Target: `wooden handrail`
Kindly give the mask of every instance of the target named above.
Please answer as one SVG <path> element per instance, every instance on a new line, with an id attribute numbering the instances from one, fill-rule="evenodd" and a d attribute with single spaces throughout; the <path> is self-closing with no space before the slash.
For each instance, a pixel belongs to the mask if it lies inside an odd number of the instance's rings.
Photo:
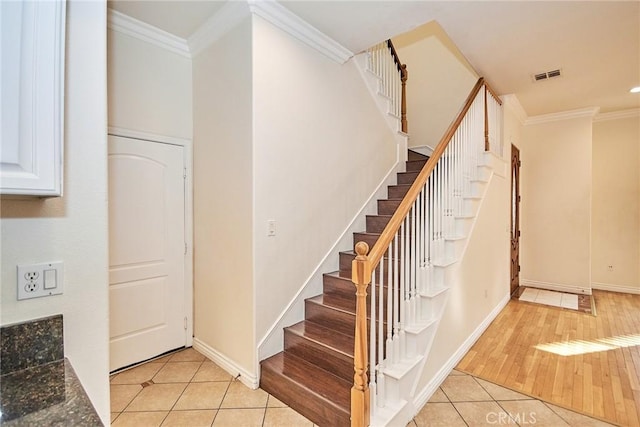
<path id="1" fill-rule="evenodd" d="M 396 50 L 391 40 L 389 38 L 387 41 L 387 46 L 389 49 L 392 55 L 397 66 L 398 72 L 402 72 L 401 68 L 402 64 L 400 60 Z"/>
<path id="2" fill-rule="evenodd" d="M 502 101 L 500 98 L 488 83 L 485 82 L 485 86 L 488 91 L 496 101 L 499 105 L 502 105 Z"/>
<path id="3" fill-rule="evenodd" d="M 456 118 L 450 125 L 429 159 L 417 177 L 373 247 L 367 257 L 367 262 L 372 266 L 376 266 L 386 251 L 389 245 L 394 238 L 404 219 L 409 212 L 413 204 L 434 168 L 447 147 L 449 143 L 480 90 L 485 83 L 483 78 L 480 78 L 474 87 L 466 100 L 462 109 Z"/>

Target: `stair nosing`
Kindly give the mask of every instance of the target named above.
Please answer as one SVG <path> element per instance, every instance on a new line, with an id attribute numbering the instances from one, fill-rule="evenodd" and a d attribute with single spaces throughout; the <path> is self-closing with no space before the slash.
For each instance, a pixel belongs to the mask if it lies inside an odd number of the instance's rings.
<path id="1" fill-rule="evenodd" d="M 302 338 L 323 346 L 328 348 L 336 352 L 349 358 L 353 359 L 354 355 L 353 354 L 345 353 L 344 350 L 335 347 L 326 343 L 302 334 L 295 328 L 299 325 L 305 322 L 311 323 L 317 327 L 321 328 L 334 334 L 338 334 L 342 336 L 347 338 L 351 338 L 351 337 L 342 333 L 325 327 L 318 323 L 306 319 L 295 324 L 285 328 L 285 330 L 289 330 L 292 334 L 293 333 Z"/>

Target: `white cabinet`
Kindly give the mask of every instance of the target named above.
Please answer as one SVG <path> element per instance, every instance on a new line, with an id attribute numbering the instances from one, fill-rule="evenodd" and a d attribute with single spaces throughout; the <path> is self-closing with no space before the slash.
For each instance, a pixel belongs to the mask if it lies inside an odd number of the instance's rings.
<path id="1" fill-rule="evenodd" d="M 57 196 L 62 195 L 64 107 L 64 60 L 66 3 L 62 0 L 44 1 L 0 1 L 1 62 L 0 81 L 1 108 L 0 113 L 0 193 L 14 195 Z"/>

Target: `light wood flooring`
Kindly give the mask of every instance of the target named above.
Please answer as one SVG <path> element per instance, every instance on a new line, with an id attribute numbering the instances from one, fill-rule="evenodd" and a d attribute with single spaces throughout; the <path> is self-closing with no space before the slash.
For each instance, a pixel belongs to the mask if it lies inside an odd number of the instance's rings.
<path id="1" fill-rule="evenodd" d="M 457 366 L 459 370 L 559 406 L 624 426 L 640 426 L 640 295 L 593 291 L 597 316 L 571 310 L 524 302 L 512 299 Z M 547 350 L 537 349 L 538 344 L 554 344 Z"/>

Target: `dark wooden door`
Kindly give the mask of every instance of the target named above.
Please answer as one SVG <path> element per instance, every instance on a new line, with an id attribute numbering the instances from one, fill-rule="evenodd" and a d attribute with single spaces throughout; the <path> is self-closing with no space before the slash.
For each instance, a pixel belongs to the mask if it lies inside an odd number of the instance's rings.
<path id="1" fill-rule="evenodd" d="M 519 288 L 519 274 L 520 270 L 519 259 L 519 247 L 520 229 L 519 225 L 520 185 L 519 181 L 521 161 L 518 148 L 512 145 L 511 166 L 511 280 L 510 289 L 512 294 Z"/>

